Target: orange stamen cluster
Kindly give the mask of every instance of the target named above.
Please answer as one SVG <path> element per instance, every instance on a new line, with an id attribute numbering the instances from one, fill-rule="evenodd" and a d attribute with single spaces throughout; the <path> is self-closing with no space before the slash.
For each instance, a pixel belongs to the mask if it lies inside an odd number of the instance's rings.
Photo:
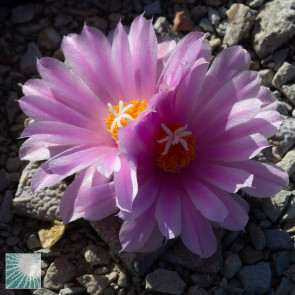
<path id="1" fill-rule="evenodd" d="M 159 134 L 157 143 L 156 162 L 159 168 L 160 168 L 166 172 L 173 173 L 179 173 L 181 169 L 188 165 L 190 162 L 196 158 L 196 151 L 197 147 L 195 143 L 196 141 L 196 137 L 191 135 L 192 132 L 187 132 L 184 130 L 182 134 L 181 139 L 185 141 L 186 145 L 184 145 L 180 142 L 176 143 L 170 143 L 168 151 L 166 145 L 169 140 L 164 141 L 165 138 L 167 138 L 167 133 L 165 130 L 161 130 L 160 134 Z M 181 128 L 185 128 L 185 126 L 178 122 L 173 123 L 175 124 L 171 124 L 163 125 L 173 133 L 177 134 L 177 129 Z M 190 133 L 190 134 L 186 135 L 185 133 Z"/>
<path id="2" fill-rule="evenodd" d="M 139 99 L 131 101 L 128 105 L 124 101 L 123 106 L 124 108 L 128 106 L 129 105 L 130 106 L 124 113 L 125 117 L 120 118 L 119 123 L 120 124 L 116 123 L 115 125 L 116 126 L 112 128 L 113 123 L 116 119 L 118 120 L 112 113 L 109 108 L 109 115 L 106 120 L 105 118 L 106 123 L 107 131 L 111 133 L 113 138 L 118 139 L 117 134 L 120 127 L 124 127 L 125 126 L 129 123 L 131 118 L 130 119 L 126 118 L 126 114 L 128 117 L 128 115 L 132 117 L 134 121 L 140 113 L 146 109 L 147 105 L 145 100 L 139 101 Z M 119 114 L 120 110 L 119 104 L 115 106 L 110 106 L 117 112 L 115 113 Z"/>

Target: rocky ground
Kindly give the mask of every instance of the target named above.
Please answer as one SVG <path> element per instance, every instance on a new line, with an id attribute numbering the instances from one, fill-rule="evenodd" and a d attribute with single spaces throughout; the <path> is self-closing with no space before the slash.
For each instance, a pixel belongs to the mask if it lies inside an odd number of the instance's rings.
<path id="1" fill-rule="evenodd" d="M 0 294 L 35 294 L 53 295 L 80 294 L 127 295 L 140 294 L 239 295 L 255 294 L 280 295 L 295 294 L 295 252 L 294 247 L 295 225 L 295 199 L 294 194 L 295 168 L 295 37 L 295 0 L 272 1 L 258 0 L 241 1 L 209 0 L 173 0 L 169 1 L 135 0 L 85 0 L 34 1 L 0 0 L 0 188 Z M 191 253 L 178 241 L 173 241 L 155 253 L 144 255 L 121 253 L 117 235 L 120 222 L 116 217 L 110 217 L 100 222 L 89 222 L 82 220 L 72 223 L 66 228 L 52 221 L 59 219 L 58 206 L 62 194 L 71 179 L 32 195 L 30 188 L 30 178 L 39 163 L 24 163 L 18 159 L 18 150 L 23 141 L 17 139 L 24 127 L 25 115 L 21 113 L 16 100 L 22 96 L 21 91 L 22 84 L 30 78 L 37 77 L 35 64 L 36 57 L 51 56 L 63 60 L 60 44 L 63 35 L 74 32 L 80 33 L 84 23 L 108 33 L 120 19 L 127 25 L 143 10 L 148 18 L 153 17 L 155 29 L 161 35 L 169 35 L 178 40 L 188 31 L 208 31 L 207 37 L 215 55 L 227 46 L 241 44 L 250 52 L 252 60 L 251 69 L 259 71 L 262 85 L 271 89 L 279 101 L 278 110 L 286 119 L 277 134 L 269 140 L 274 145 L 259 156 L 260 161 L 268 160 L 285 169 L 290 177 L 290 186 L 269 199 L 260 200 L 244 196 L 251 205 L 250 219 L 245 232 L 230 232 L 222 230 L 216 233 L 221 240 L 218 252 L 210 259 L 202 259 Z M 42 252 L 42 290 L 5 290 L 5 253 L 25 253 Z M 53 240 L 62 234 L 62 238 L 49 249 L 42 248 L 44 233 L 50 229 L 54 233 L 50 236 Z M 54 241 L 45 237 L 45 241 L 51 245 Z"/>

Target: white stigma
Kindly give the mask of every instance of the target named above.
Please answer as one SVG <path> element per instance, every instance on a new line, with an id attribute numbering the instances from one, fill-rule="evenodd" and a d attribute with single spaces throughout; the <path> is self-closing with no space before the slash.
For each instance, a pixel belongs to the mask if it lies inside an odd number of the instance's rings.
<path id="1" fill-rule="evenodd" d="M 187 127 L 188 127 L 187 124 L 183 127 L 181 127 L 175 130 L 174 133 L 164 124 L 162 123 L 161 125 L 163 129 L 167 134 L 168 136 L 160 140 L 157 140 L 158 144 L 159 143 L 167 142 L 165 146 L 164 153 L 163 151 L 162 155 L 166 155 L 168 152 L 171 145 L 175 145 L 176 144 L 181 143 L 183 147 L 187 152 L 188 150 L 187 142 L 182 138 L 184 137 L 192 134 L 192 132 L 188 131 L 186 131 Z"/>
<path id="2" fill-rule="evenodd" d="M 123 119 L 134 120 L 131 115 L 127 114 L 124 113 L 134 105 L 132 104 L 130 104 L 125 107 L 124 108 L 123 102 L 121 99 L 119 102 L 119 110 L 117 114 L 117 112 L 109 102 L 108 104 L 109 110 L 111 114 L 115 117 L 114 121 L 112 123 L 110 132 L 112 133 L 117 123 L 118 127 L 122 127 L 121 120 Z"/>

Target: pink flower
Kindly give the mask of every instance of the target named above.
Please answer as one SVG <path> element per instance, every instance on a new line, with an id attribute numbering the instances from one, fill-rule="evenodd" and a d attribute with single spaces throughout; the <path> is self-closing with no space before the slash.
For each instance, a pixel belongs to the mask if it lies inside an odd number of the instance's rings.
<path id="1" fill-rule="evenodd" d="M 203 257 L 208 257 L 214 254 L 217 248 L 217 243 L 212 227 L 219 226 L 231 230 L 243 230 L 248 220 L 248 204 L 236 193 L 241 189 L 257 197 L 269 197 L 288 185 L 288 175 L 276 166 L 251 160 L 258 153 L 269 145 L 266 138 L 274 134 L 282 122 L 282 118 L 276 110 L 276 100 L 270 91 L 260 87 L 257 72 L 249 71 L 250 57 L 241 47 L 237 46 L 225 50 L 217 56 L 208 71 L 210 57 L 206 56 L 196 62 L 190 71 L 180 75 L 176 71 L 170 81 L 176 81 L 174 90 L 162 91 L 152 99 L 149 106 L 154 111 L 147 111 L 141 114 L 141 118 L 119 131 L 119 150 L 128 159 L 129 167 L 125 165 L 120 171 L 115 173 L 116 196 L 120 205 L 120 215 L 125 221 L 120 232 L 120 238 L 123 250 L 139 252 L 153 251 L 160 247 L 164 236 L 166 240 L 180 236 L 185 246 L 193 252 Z"/>
<path id="2" fill-rule="evenodd" d="M 209 49 L 204 40 L 204 34 L 195 33 L 185 38 L 181 46 L 175 47 L 175 41 L 166 42 L 158 44 L 152 24 L 141 15 L 134 20 L 129 31 L 119 23 L 113 33 L 106 37 L 96 29 L 85 26 L 81 35 L 73 34 L 63 38 L 62 47 L 66 62 L 64 63 L 52 58 L 44 58 L 38 61 L 37 66 L 42 79 L 34 79 L 27 82 L 23 88 L 24 96 L 20 101 L 21 109 L 30 117 L 36 121 L 24 130 L 22 137 L 30 137 L 20 148 L 20 159 L 32 161 L 47 160 L 32 177 L 32 190 L 35 191 L 54 184 L 69 176 L 78 172 L 79 174 L 66 191 L 61 202 L 60 213 L 65 223 L 81 217 L 92 220 L 101 219 L 117 211 L 112 174 L 126 164 L 119 154 L 117 146 L 117 132 L 131 121 L 135 121 L 137 117 L 146 107 L 151 97 L 159 91 L 159 87 L 163 85 L 163 78 L 175 72 L 181 63 L 191 64 Z M 172 56 L 183 56 L 177 59 L 177 66 L 167 60 Z"/>

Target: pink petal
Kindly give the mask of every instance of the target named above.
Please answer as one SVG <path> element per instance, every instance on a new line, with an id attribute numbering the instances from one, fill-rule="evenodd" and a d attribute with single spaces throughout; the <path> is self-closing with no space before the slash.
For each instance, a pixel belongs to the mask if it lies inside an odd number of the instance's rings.
<path id="1" fill-rule="evenodd" d="M 106 105 L 99 100 L 82 81 L 78 76 L 63 63 L 53 58 L 43 58 L 36 63 L 40 74 L 50 88 L 52 93 L 57 100 L 66 105 L 74 109 L 93 120 L 97 120 L 98 123 L 105 124 L 102 122 L 96 118 L 106 118 L 108 115 Z M 91 104 L 91 108 L 87 107 Z"/>
<path id="2" fill-rule="evenodd" d="M 128 161 L 123 157 L 121 157 L 121 169 L 114 174 L 114 178 L 116 195 L 116 204 L 120 210 L 131 212 L 132 203 L 138 191 L 137 177 L 136 172 L 136 168 L 129 165 Z"/>
<path id="3" fill-rule="evenodd" d="M 63 122 L 69 124 L 80 127 L 90 129 L 94 131 L 98 130 L 98 125 L 93 122 L 86 117 L 81 115 L 81 113 L 61 103 L 50 98 L 34 96 L 23 96 L 19 101 L 22 111 L 30 117 L 36 120 L 51 121 Z"/>
<path id="4" fill-rule="evenodd" d="M 265 197 L 269 197 L 281 191 L 282 189 L 287 187 L 289 182 L 289 178 L 287 174 L 280 167 L 270 164 L 263 163 L 252 160 L 251 161 L 247 161 L 235 164 L 238 168 L 243 169 L 249 172 L 254 174 L 254 179 L 251 188 L 243 188 L 243 190 L 253 196 L 258 197 L 264 198 Z"/>
<path id="5" fill-rule="evenodd" d="M 121 88 L 123 97 L 126 101 L 130 101 L 137 98 L 137 92 L 135 82 L 135 71 L 131 54 L 130 49 L 129 43 L 128 36 L 121 22 L 119 22 L 114 32 L 113 40 L 112 45 L 112 57 L 114 64 L 116 68 L 117 80 L 118 80 L 117 85 Z"/>
<path id="6" fill-rule="evenodd" d="M 63 196 L 61 201 L 60 208 L 60 213 L 62 217 L 64 223 L 68 223 L 73 220 L 83 217 L 83 210 L 79 210 L 75 203 L 77 198 L 80 198 L 81 195 L 86 196 L 85 192 L 89 191 L 93 187 L 99 187 L 105 184 L 109 180 L 107 178 L 97 172 L 94 164 L 82 171 L 68 187 Z M 114 197 L 110 197 L 114 204 L 115 205 Z"/>
<path id="7" fill-rule="evenodd" d="M 54 122 L 42 121 L 40 122 L 36 122 L 30 125 L 25 129 L 21 135 L 21 138 L 28 137 L 32 137 L 37 139 L 40 141 L 48 142 L 54 144 L 74 145 L 83 144 L 94 144 L 98 145 L 102 142 L 111 146 L 115 146 L 115 142 L 108 133 L 104 131 L 105 135 L 102 135 L 97 132 L 92 131 L 87 129 L 75 126 L 60 122 Z"/>
<path id="8" fill-rule="evenodd" d="M 119 236 L 123 251 L 134 252 L 149 252 L 157 250 L 161 246 L 163 239 L 163 237 L 157 227 L 156 218 L 155 220 L 154 213 L 155 208 L 156 207 L 152 206 L 137 218 L 129 221 L 125 221 L 122 226 L 120 231 Z"/>
<path id="9" fill-rule="evenodd" d="M 217 249 L 217 242 L 213 231 L 209 221 L 200 214 L 195 208 L 188 196 L 182 199 L 182 226 L 181 239 L 183 243 L 189 250 L 198 255 L 204 258 L 209 257 L 215 253 Z"/>
<path id="10" fill-rule="evenodd" d="M 245 187 L 250 187 L 252 183 L 253 179 L 253 175 L 246 171 L 239 169 L 225 166 L 221 165 L 205 163 L 199 163 L 194 166 L 190 171 L 196 177 L 207 180 L 209 182 L 213 185 L 219 188 L 228 192 L 237 192 L 240 188 Z"/>
<path id="11" fill-rule="evenodd" d="M 113 64 L 111 53 L 111 46 L 108 40 L 101 31 L 91 27 L 85 26 L 84 27 L 80 35 L 72 34 L 63 38 L 62 47 L 66 59 L 69 64 L 82 79 L 98 98 L 106 104 L 108 103 L 115 104 L 122 97 L 122 93 L 119 87 L 117 87 L 118 83 L 115 73 L 115 68 Z"/>
<path id="12" fill-rule="evenodd" d="M 135 82 L 137 90 L 137 96 L 133 98 L 149 99 L 153 95 L 155 91 L 156 82 L 156 78 L 157 70 L 156 72 L 157 60 L 157 40 L 154 29 L 152 24 L 152 20 L 147 20 L 141 15 L 134 19 L 131 25 L 129 34 L 128 35 L 131 55 L 132 57 L 135 75 Z"/>
<path id="13" fill-rule="evenodd" d="M 165 236 L 167 240 L 177 237 L 180 233 L 182 228 L 181 221 L 181 194 L 179 190 L 178 185 L 173 183 L 167 180 L 163 185 L 159 195 L 157 199 L 156 206 L 155 214 L 158 224 L 161 233 Z"/>
<path id="14" fill-rule="evenodd" d="M 45 81 L 40 79 L 32 79 L 28 81 L 23 85 L 22 90 L 25 96 L 39 96 L 47 98 L 51 98 L 51 99 L 55 100 L 55 99 L 52 94 L 50 89 Z"/>
<path id="15" fill-rule="evenodd" d="M 277 100 L 273 93 L 269 90 L 265 88 L 260 88 L 260 89 L 256 97 L 257 97 L 261 100 L 263 104 L 262 109 L 263 107 L 263 111 L 274 110 L 275 112 L 277 105 Z"/>
<path id="16" fill-rule="evenodd" d="M 33 138 L 29 138 L 24 142 L 20 148 L 19 155 L 20 159 L 34 162 L 37 161 L 46 160 L 72 147 L 73 146 L 67 145 L 63 145 L 47 143 L 42 141 L 39 141 Z"/>
<path id="17" fill-rule="evenodd" d="M 269 146 L 268 141 L 264 137 L 259 134 L 252 134 L 254 135 L 247 136 L 240 138 L 219 138 L 209 143 L 204 143 L 200 141 L 199 145 L 199 149 L 196 154 L 202 159 L 206 159 L 210 161 L 219 162 L 235 162 L 244 161 L 252 158 L 257 155 L 260 151 Z"/>
<path id="18" fill-rule="evenodd" d="M 196 179 L 192 178 L 187 175 L 185 179 L 185 188 L 192 202 L 197 210 L 206 218 L 212 221 L 219 222 L 223 222 L 225 218 L 228 214 L 228 210 L 222 202 L 218 197 L 218 195 L 214 194 L 210 189 L 210 185 L 206 186 Z"/>

